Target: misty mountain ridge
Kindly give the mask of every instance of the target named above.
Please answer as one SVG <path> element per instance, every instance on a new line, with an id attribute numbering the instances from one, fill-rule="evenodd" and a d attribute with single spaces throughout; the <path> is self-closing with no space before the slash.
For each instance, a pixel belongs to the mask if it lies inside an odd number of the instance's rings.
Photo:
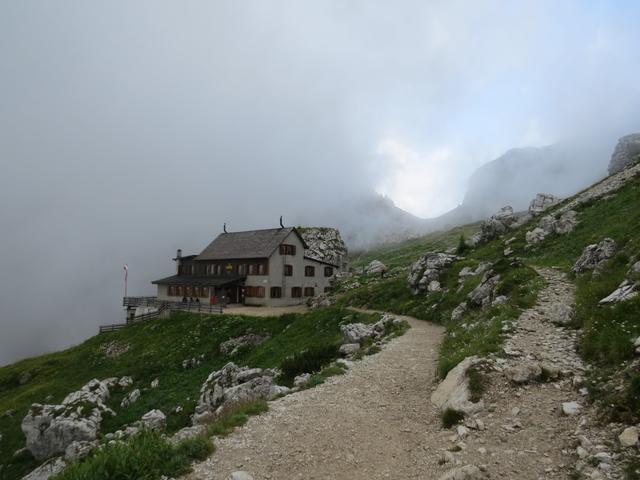
<path id="1" fill-rule="evenodd" d="M 437 217 L 431 218 L 420 218 L 396 206 L 391 198 L 376 194 L 362 197 L 336 215 L 336 224 L 350 248 L 365 248 L 376 245 L 401 241 L 431 232 L 485 219 L 506 205 L 512 206 L 515 211 L 525 211 L 537 193 L 547 193 L 562 197 L 570 196 L 605 176 L 607 172 L 607 164 L 602 161 L 595 161 L 597 157 L 604 158 L 601 150 L 574 143 L 559 143 L 541 147 L 527 147 L 510 149 L 501 156 L 479 167 L 470 177 L 466 193 L 462 202 L 459 206 Z"/>

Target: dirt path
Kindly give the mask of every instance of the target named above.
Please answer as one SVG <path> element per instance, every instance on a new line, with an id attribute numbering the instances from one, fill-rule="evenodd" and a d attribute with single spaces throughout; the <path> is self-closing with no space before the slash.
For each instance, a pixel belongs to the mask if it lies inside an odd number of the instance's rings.
<path id="1" fill-rule="evenodd" d="M 493 370 L 488 375 L 489 387 L 483 399 L 487 408 L 477 416 L 485 425 L 485 431 L 469 429 L 468 434 L 451 440 L 463 448 L 455 456 L 455 461 L 464 464 L 484 465 L 491 478 L 504 478 L 524 480 L 575 478 L 576 464 L 585 476 L 579 478 L 620 478 L 613 461 L 606 461 L 607 465 L 600 466 L 594 455 L 611 452 L 604 434 L 595 426 L 595 414 L 586 401 L 585 392 L 580 393 L 577 387 L 588 368 L 576 353 L 577 331 L 555 325 L 552 321 L 558 314 L 558 305 L 573 306 L 575 288 L 560 271 L 540 267 L 537 272 L 549 283 L 540 294 L 537 304 L 524 312 L 514 323 L 512 332 L 508 334 L 504 346 L 506 358 L 494 359 Z M 515 384 L 508 373 L 514 368 L 536 364 L 557 372 L 560 376 L 547 380 Z M 579 412 L 572 416 L 561 413 L 562 402 L 578 402 Z M 578 458 L 576 446 L 581 446 L 583 458 Z"/>
<path id="2" fill-rule="evenodd" d="M 323 385 L 287 396 L 270 404 L 269 412 L 253 419 L 226 438 L 216 440 L 217 450 L 208 460 L 196 465 L 189 479 L 227 479 L 231 472 L 241 470 L 249 472 L 256 480 L 293 478 L 316 479 L 365 479 L 430 478 L 429 472 L 436 471 L 438 456 L 432 453 L 437 447 L 437 437 L 442 435 L 438 413 L 429 400 L 434 384 L 434 374 L 439 345 L 444 331 L 442 327 L 403 316 L 413 326 L 405 335 L 392 341 L 379 353 L 355 363 L 345 375 L 331 378 Z"/>
<path id="3" fill-rule="evenodd" d="M 606 437 L 595 425 L 593 412 L 576 386 L 588 368 L 575 353 L 577 331 L 557 326 L 551 320 L 558 315 L 558 305 L 572 306 L 574 299 L 574 287 L 561 272 L 553 269 L 537 269 L 548 283 L 535 306 L 525 311 L 515 320 L 505 342 L 505 356 L 488 359 L 487 390 L 483 397 L 486 408 L 459 426 L 447 431 L 441 427 L 440 414 L 429 400 L 436 385 L 434 375 L 443 328 L 429 323 L 405 317 L 413 325 L 411 330 L 385 347 L 382 352 L 355 363 L 345 376 L 333 378 L 319 387 L 290 395 L 272 403 L 269 413 L 254 418 L 227 438 L 216 440 L 218 451 L 206 461 L 197 465 L 188 480 L 226 480 L 232 471 L 248 471 L 256 479 L 437 479 L 444 473 L 464 465 L 480 466 L 479 476 L 450 477 L 532 480 L 574 478 L 576 464 L 586 478 L 620 478 Z M 537 380 L 516 384 L 506 374 L 516 367 L 533 364 L 558 371 L 558 377 L 544 382 Z M 562 402 L 575 402 L 581 407 L 576 415 L 570 416 L 561 413 Z"/>

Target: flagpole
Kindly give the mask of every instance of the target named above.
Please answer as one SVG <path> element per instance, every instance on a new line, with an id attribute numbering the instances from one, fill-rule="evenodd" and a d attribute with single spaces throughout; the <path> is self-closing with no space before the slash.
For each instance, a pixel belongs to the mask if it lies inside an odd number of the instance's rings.
<path id="1" fill-rule="evenodd" d="M 127 295 L 127 288 L 128 270 L 128 266 L 126 263 L 124 266 L 125 273 L 124 282 L 124 296 L 126 299 Z"/>

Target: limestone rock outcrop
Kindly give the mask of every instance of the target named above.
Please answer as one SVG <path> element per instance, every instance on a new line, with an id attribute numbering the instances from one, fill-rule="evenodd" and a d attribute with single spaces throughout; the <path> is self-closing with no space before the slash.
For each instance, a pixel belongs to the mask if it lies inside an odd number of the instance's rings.
<path id="1" fill-rule="evenodd" d="M 528 210 L 531 215 L 538 215 L 548 208 L 560 202 L 561 198 L 551 194 L 543 193 L 538 193 L 535 198 L 531 200 Z"/>
<path id="2" fill-rule="evenodd" d="M 103 403 L 109 398 L 109 390 L 106 384 L 94 378 L 78 391 L 69 394 L 60 405 L 49 405 L 33 404 L 22 421 L 21 427 L 26 439 L 26 447 L 36 459 L 42 460 L 56 454 L 63 454 L 68 446 L 76 441 L 93 441 L 97 438 L 104 413 L 116 414 Z"/>
<path id="3" fill-rule="evenodd" d="M 611 158 L 608 169 L 610 175 L 617 173 L 639 162 L 640 162 L 640 132 L 624 136 L 619 139 Z"/>
<path id="4" fill-rule="evenodd" d="M 597 272 L 603 264 L 614 256 L 617 246 L 615 241 L 610 238 L 606 238 L 597 244 L 588 245 L 584 250 L 580 258 L 577 260 L 572 269 L 573 273 L 581 273 L 590 270 Z"/>
<path id="5" fill-rule="evenodd" d="M 441 287 L 439 280 L 440 274 L 458 258 L 456 255 L 439 252 L 430 252 L 422 257 L 412 265 L 411 271 L 408 277 L 408 283 L 414 294 L 422 294 L 429 292 L 439 291 Z"/>
<path id="6" fill-rule="evenodd" d="M 269 369 L 240 367 L 231 361 L 221 369 L 210 374 L 200 390 L 201 394 L 192 419 L 194 425 L 202 424 L 216 418 L 226 409 L 241 402 L 262 399 L 269 399 L 289 390 L 275 384 L 276 370 Z"/>
<path id="7" fill-rule="evenodd" d="M 629 300 L 636 297 L 638 293 L 636 289 L 636 284 L 628 280 L 624 280 L 619 286 L 616 290 L 606 297 L 599 301 L 599 304 L 608 304 L 617 303 L 623 301 Z"/>
<path id="8" fill-rule="evenodd" d="M 563 235 L 569 233 L 574 230 L 578 223 L 578 215 L 576 211 L 572 210 L 568 210 L 556 215 L 548 215 L 541 218 L 537 226 L 532 230 L 525 233 L 525 238 L 528 245 L 537 245 L 543 242 L 548 235 Z"/>
<path id="9" fill-rule="evenodd" d="M 486 307 L 491 304 L 496 297 L 497 289 L 500 279 L 500 275 L 491 275 L 491 272 L 487 272 L 483 278 L 482 282 L 473 290 L 467 295 L 470 302 L 478 306 Z"/>
<path id="10" fill-rule="evenodd" d="M 298 229 L 305 242 L 309 248 L 305 254 L 316 259 L 338 265 L 342 267 L 347 262 L 348 251 L 346 245 L 337 229 L 325 227 L 304 227 Z"/>

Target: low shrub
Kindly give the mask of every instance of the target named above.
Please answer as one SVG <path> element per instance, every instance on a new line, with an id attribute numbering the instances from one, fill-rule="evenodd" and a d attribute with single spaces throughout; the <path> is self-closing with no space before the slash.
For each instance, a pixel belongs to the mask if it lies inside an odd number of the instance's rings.
<path id="1" fill-rule="evenodd" d="M 442 412 L 441 418 L 443 427 L 447 429 L 459 423 L 464 419 L 465 415 L 463 412 L 454 409 L 448 408 Z"/>
<path id="2" fill-rule="evenodd" d="M 213 451 L 213 444 L 206 438 L 198 438 L 184 441 L 175 446 L 170 445 L 159 433 L 148 430 L 126 441 L 109 444 L 91 454 L 88 458 L 71 464 L 60 474 L 52 478 L 52 480 L 101 480 L 124 479 L 157 480 L 165 476 L 175 477 L 189 472 L 191 460 L 204 458 Z"/>
<path id="3" fill-rule="evenodd" d="M 282 373 L 281 379 L 285 382 L 292 382 L 295 377 L 303 373 L 313 373 L 319 371 L 325 366 L 329 364 L 338 357 L 339 351 L 339 346 L 335 344 L 331 344 L 322 346 L 312 347 L 285 359 L 280 366 Z"/>

